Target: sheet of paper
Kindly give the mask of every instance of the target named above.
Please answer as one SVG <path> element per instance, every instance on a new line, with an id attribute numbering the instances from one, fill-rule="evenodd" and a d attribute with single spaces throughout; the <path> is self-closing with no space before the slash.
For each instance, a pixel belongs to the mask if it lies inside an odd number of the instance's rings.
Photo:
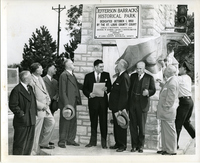
<path id="1" fill-rule="evenodd" d="M 105 87 L 105 83 L 94 83 L 93 88 L 93 89 L 92 93 L 99 97 L 103 97 L 104 96 L 104 92 L 103 88 Z"/>

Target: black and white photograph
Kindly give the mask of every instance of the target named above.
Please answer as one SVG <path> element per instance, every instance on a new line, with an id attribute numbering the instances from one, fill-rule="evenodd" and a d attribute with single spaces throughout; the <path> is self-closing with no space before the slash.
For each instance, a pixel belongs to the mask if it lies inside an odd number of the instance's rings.
<path id="1" fill-rule="evenodd" d="M 200 117 L 199 102 L 199 54 L 200 22 L 199 13 L 200 1 L 196 0 L 187 1 L 157 0 L 150 1 L 110 0 L 96 0 L 92 1 L 84 0 L 42 0 L 38 1 L 30 0 L 1 0 L 1 150 L 1 161 L 10 163 L 21 162 L 116 162 L 200 162 L 199 137 L 200 132 L 199 121 Z"/>

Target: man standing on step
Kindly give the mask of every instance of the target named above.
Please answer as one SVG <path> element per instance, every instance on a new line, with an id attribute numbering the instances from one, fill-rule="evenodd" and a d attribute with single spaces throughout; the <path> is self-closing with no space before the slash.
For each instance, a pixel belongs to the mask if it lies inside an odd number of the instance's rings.
<path id="1" fill-rule="evenodd" d="M 78 83 L 78 82 L 74 74 L 73 73 L 74 68 L 75 68 L 73 63 L 71 59 L 66 59 L 64 62 L 65 69 L 60 76 L 59 81 L 59 96 L 58 105 L 60 109 L 60 113 L 59 130 L 59 139 L 58 146 L 61 148 L 66 148 L 66 145 L 79 146 L 79 145 L 75 140 L 77 129 L 77 118 L 76 113 L 77 115 L 76 107 L 77 105 L 81 105 L 81 98 L 79 89 L 82 89 L 82 84 Z M 74 108 L 75 112 L 75 116 L 72 119 L 68 120 L 63 116 L 63 108 L 67 105 L 69 105 Z"/>
<path id="2" fill-rule="evenodd" d="M 29 85 L 31 82 L 31 75 L 29 71 L 22 71 L 19 76 L 20 80 L 20 82 L 11 92 L 9 99 L 9 106 L 10 110 L 14 113 L 14 117 L 13 122 L 14 130 L 13 151 L 13 155 L 30 155 L 31 153 L 34 139 L 35 127 L 36 122 L 37 108 L 36 99 L 31 86 Z"/>
<path id="3" fill-rule="evenodd" d="M 49 63 L 51 64 L 48 64 L 46 68 L 47 72 L 46 76 L 43 77 L 44 82 L 46 86 L 48 92 L 51 99 L 50 109 L 52 114 L 53 115 L 56 110 L 57 112 L 58 108 L 58 81 L 52 77 L 56 74 L 57 69 L 53 63 Z"/>
<path id="4" fill-rule="evenodd" d="M 136 68 L 136 73 L 133 73 L 130 78 L 131 83 L 129 93 L 129 108 L 128 106 L 130 121 L 130 127 L 131 141 L 132 147 L 131 152 L 135 152 L 138 150 L 139 153 L 142 153 L 143 151 L 145 140 L 145 128 L 147 116 L 149 109 L 150 100 L 150 96 L 154 95 L 156 91 L 155 86 L 154 80 L 152 76 L 146 73 L 145 72 L 145 62 L 141 61 L 137 63 Z"/>
<path id="5" fill-rule="evenodd" d="M 157 118 L 161 120 L 161 139 L 162 149 L 161 151 L 157 151 L 158 154 L 167 155 L 176 155 L 177 147 L 177 137 L 175 125 L 176 112 L 178 105 L 178 98 L 179 88 L 178 77 L 174 75 L 176 75 L 176 69 L 177 68 L 172 65 L 168 65 L 170 66 L 167 66 L 164 72 L 164 75 L 166 79 L 166 82 L 162 88 L 161 87 L 159 98 L 157 109 Z"/>
<path id="6" fill-rule="evenodd" d="M 40 149 L 53 149 L 55 148 L 51 142 L 50 142 L 53 132 L 55 126 L 55 122 L 54 118 L 51 113 L 49 106 L 51 102 L 50 96 L 49 95 L 42 77 L 41 76 L 43 72 L 43 69 L 40 63 L 33 63 L 30 67 L 30 68 L 32 75 L 32 81 L 31 86 L 33 87 L 33 91 L 34 91 L 37 103 L 37 116 L 36 121 L 35 136 L 33 148 L 32 153 L 32 155 L 35 155 L 40 154 Z"/>
<path id="7" fill-rule="evenodd" d="M 123 59 L 121 59 L 118 63 L 116 67 L 117 72 L 119 72 L 119 74 L 117 78 L 113 84 L 112 87 L 110 94 L 109 101 L 109 108 L 112 112 L 114 129 L 114 133 L 115 145 L 111 146 L 110 145 L 110 149 L 118 149 L 115 151 L 119 152 L 122 152 L 126 150 L 127 146 L 127 128 L 122 128 L 118 123 L 116 118 L 115 113 L 120 112 L 125 109 L 127 109 L 128 99 L 128 95 L 130 83 L 130 79 L 128 74 L 126 70 L 128 66 L 128 63 Z"/>
<path id="8" fill-rule="evenodd" d="M 195 130 L 193 126 L 191 124 L 190 118 L 191 118 L 193 110 L 193 101 L 191 97 L 192 93 L 191 92 L 192 90 L 191 85 L 192 87 L 192 82 L 190 76 L 186 74 L 190 71 L 190 68 L 187 62 L 184 62 L 183 65 L 180 66 L 179 71 L 179 77 L 178 75 L 179 83 L 179 105 L 177 109 L 176 120 L 175 120 L 177 135 L 177 148 L 179 148 L 178 143 L 180 135 L 182 128 L 183 125 L 186 130 L 193 139 L 195 138 Z"/>
<path id="9" fill-rule="evenodd" d="M 106 144 L 107 136 L 107 124 L 108 104 L 108 98 L 107 94 L 110 93 L 111 85 L 111 81 L 109 73 L 103 71 L 104 65 L 103 66 L 103 61 L 98 59 L 99 60 L 94 61 L 94 71 L 86 75 L 84 80 L 83 91 L 84 95 L 88 98 L 88 103 L 89 111 L 91 126 L 91 135 L 89 144 L 85 146 L 88 147 L 96 146 L 97 142 L 97 135 L 98 117 L 99 119 L 100 128 L 101 136 L 101 144 L 103 149 L 107 149 L 107 142 Z M 104 93 L 103 97 L 99 97 L 92 93 L 93 89 L 94 83 L 105 83 L 105 87 L 103 88 Z"/>

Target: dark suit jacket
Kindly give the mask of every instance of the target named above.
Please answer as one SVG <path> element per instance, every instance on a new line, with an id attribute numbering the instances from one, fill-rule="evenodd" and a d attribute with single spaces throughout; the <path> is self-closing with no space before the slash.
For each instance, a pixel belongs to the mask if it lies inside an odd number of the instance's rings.
<path id="1" fill-rule="evenodd" d="M 44 82 L 46 86 L 48 92 L 51 99 L 57 94 L 58 94 L 58 84 L 57 80 L 56 80 L 52 78 L 51 82 L 47 76 L 46 76 L 44 77 L 43 78 Z"/>
<path id="2" fill-rule="evenodd" d="M 74 78 L 69 72 L 65 70 L 60 76 L 59 81 L 59 96 L 58 105 L 61 110 L 64 109 L 62 108 L 68 104 L 69 104 L 75 107 L 77 103 L 77 105 L 81 105 L 81 98 L 79 89 L 81 89 L 81 85 L 77 82 L 76 77 L 74 81 Z"/>
<path id="3" fill-rule="evenodd" d="M 120 110 L 127 109 L 128 97 L 128 93 L 130 85 L 130 79 L 128 74 L 127 71 L 125 71 L 117 78 L 113 84 L 110 94 L 109 101 L 109 109 L 113 111 L 113 113 L 118 112 Z"/>
<path id="4" fill-rule="evenodd" d="M 17 126 L 15 127 L 22 126 L 28 126 L 35 125 L 36 121 L 37 109 L 36 99 L 34 94 L 32 88 L 30 89 L 31 93 L 31 96 L 28 92 L 23 86 L 20 82 L 13 90 L 12 89 L 9 99 L 9 107 L 10 109 L 14 114 L 13 126 Z M 32 95 L 32 99 L 31 97 Z"/>
<path id="5" fill-rule="evenodd" d="M 93 72 L 86 74 L 84 81 L 83 87 L 83 91 L 84 95 L 88 98 L 89 101 L 88 102 L 93 105 L 99 101 L 99 99 L 103 99 L 106 100 L 106 104 L 108 107 L 108 98 L 107 94 L 110 93 L 111 87 L 111 81 L 110 76 L 108 72 L 103 72 L 101 73 L 100 82 L 101 83 L 105 82 L 105 86 L 107 87 L 107 93 L 104 93 L 104 97 L 99 97 L 89 98 L 90 94 L 93 90 L 93 86 L 96 81 L 94 72 Z"/>
<path id="6" fill-rule="evenodd" d="M 142 108 L 141 108 L 143 112 L 148 112 L 149 110 L 149 106 L 150 102 L 149 97 L 155 94 L 156 91 L 155 86 L 154 80 L 152 76 L 148 74 L 145 73 L 142 80 L 142 84 L 140 92 L 140 97 L 139 95 L 140 103 Z M 130 78 L 131 84 L 129 92 L 129 110 L 132 110 L 130 109 L 134 106 L 133 99 L 134 98 L 133 89 L 135 84 L 138 79 L 138 73 L 133 73 Z M 149 92 L 149 96 L 147 97 L 148 96 L 143 96 L 142 93 L 144 89 L 147 89 Z"/>

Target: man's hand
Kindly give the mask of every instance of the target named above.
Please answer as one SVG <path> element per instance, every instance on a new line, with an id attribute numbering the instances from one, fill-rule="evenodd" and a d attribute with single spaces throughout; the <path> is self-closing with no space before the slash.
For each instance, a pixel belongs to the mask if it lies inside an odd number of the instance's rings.
<path id="1" fill-rule="evenodd" d="M 96 97 L 96 95 L 92 93 L 90 93 L 90 98 L 92 98 Z"/>
<path id="2" fill-rule="evenodd" d="M 107 91 L 107 87 L 102 88 L 103 91 L 106 92 Z"/>
<path id="3" fill-rule="evenodd" d="M 148 96 L 149 94 L 149 92 L 146 88 L 143 92 L 143 96 Z"/>
<path id="4" fill-rule="evenodd" d="M 50 107 L 47 105 L 43 107 L 42 111 L 45 111 Z"/>
<path id="5" fill-rule="evenodd" d="M 58 99 L 58 95 L 56 93 L 55 97 L 54 95 L 52 99 L 57 101 Z"/>

